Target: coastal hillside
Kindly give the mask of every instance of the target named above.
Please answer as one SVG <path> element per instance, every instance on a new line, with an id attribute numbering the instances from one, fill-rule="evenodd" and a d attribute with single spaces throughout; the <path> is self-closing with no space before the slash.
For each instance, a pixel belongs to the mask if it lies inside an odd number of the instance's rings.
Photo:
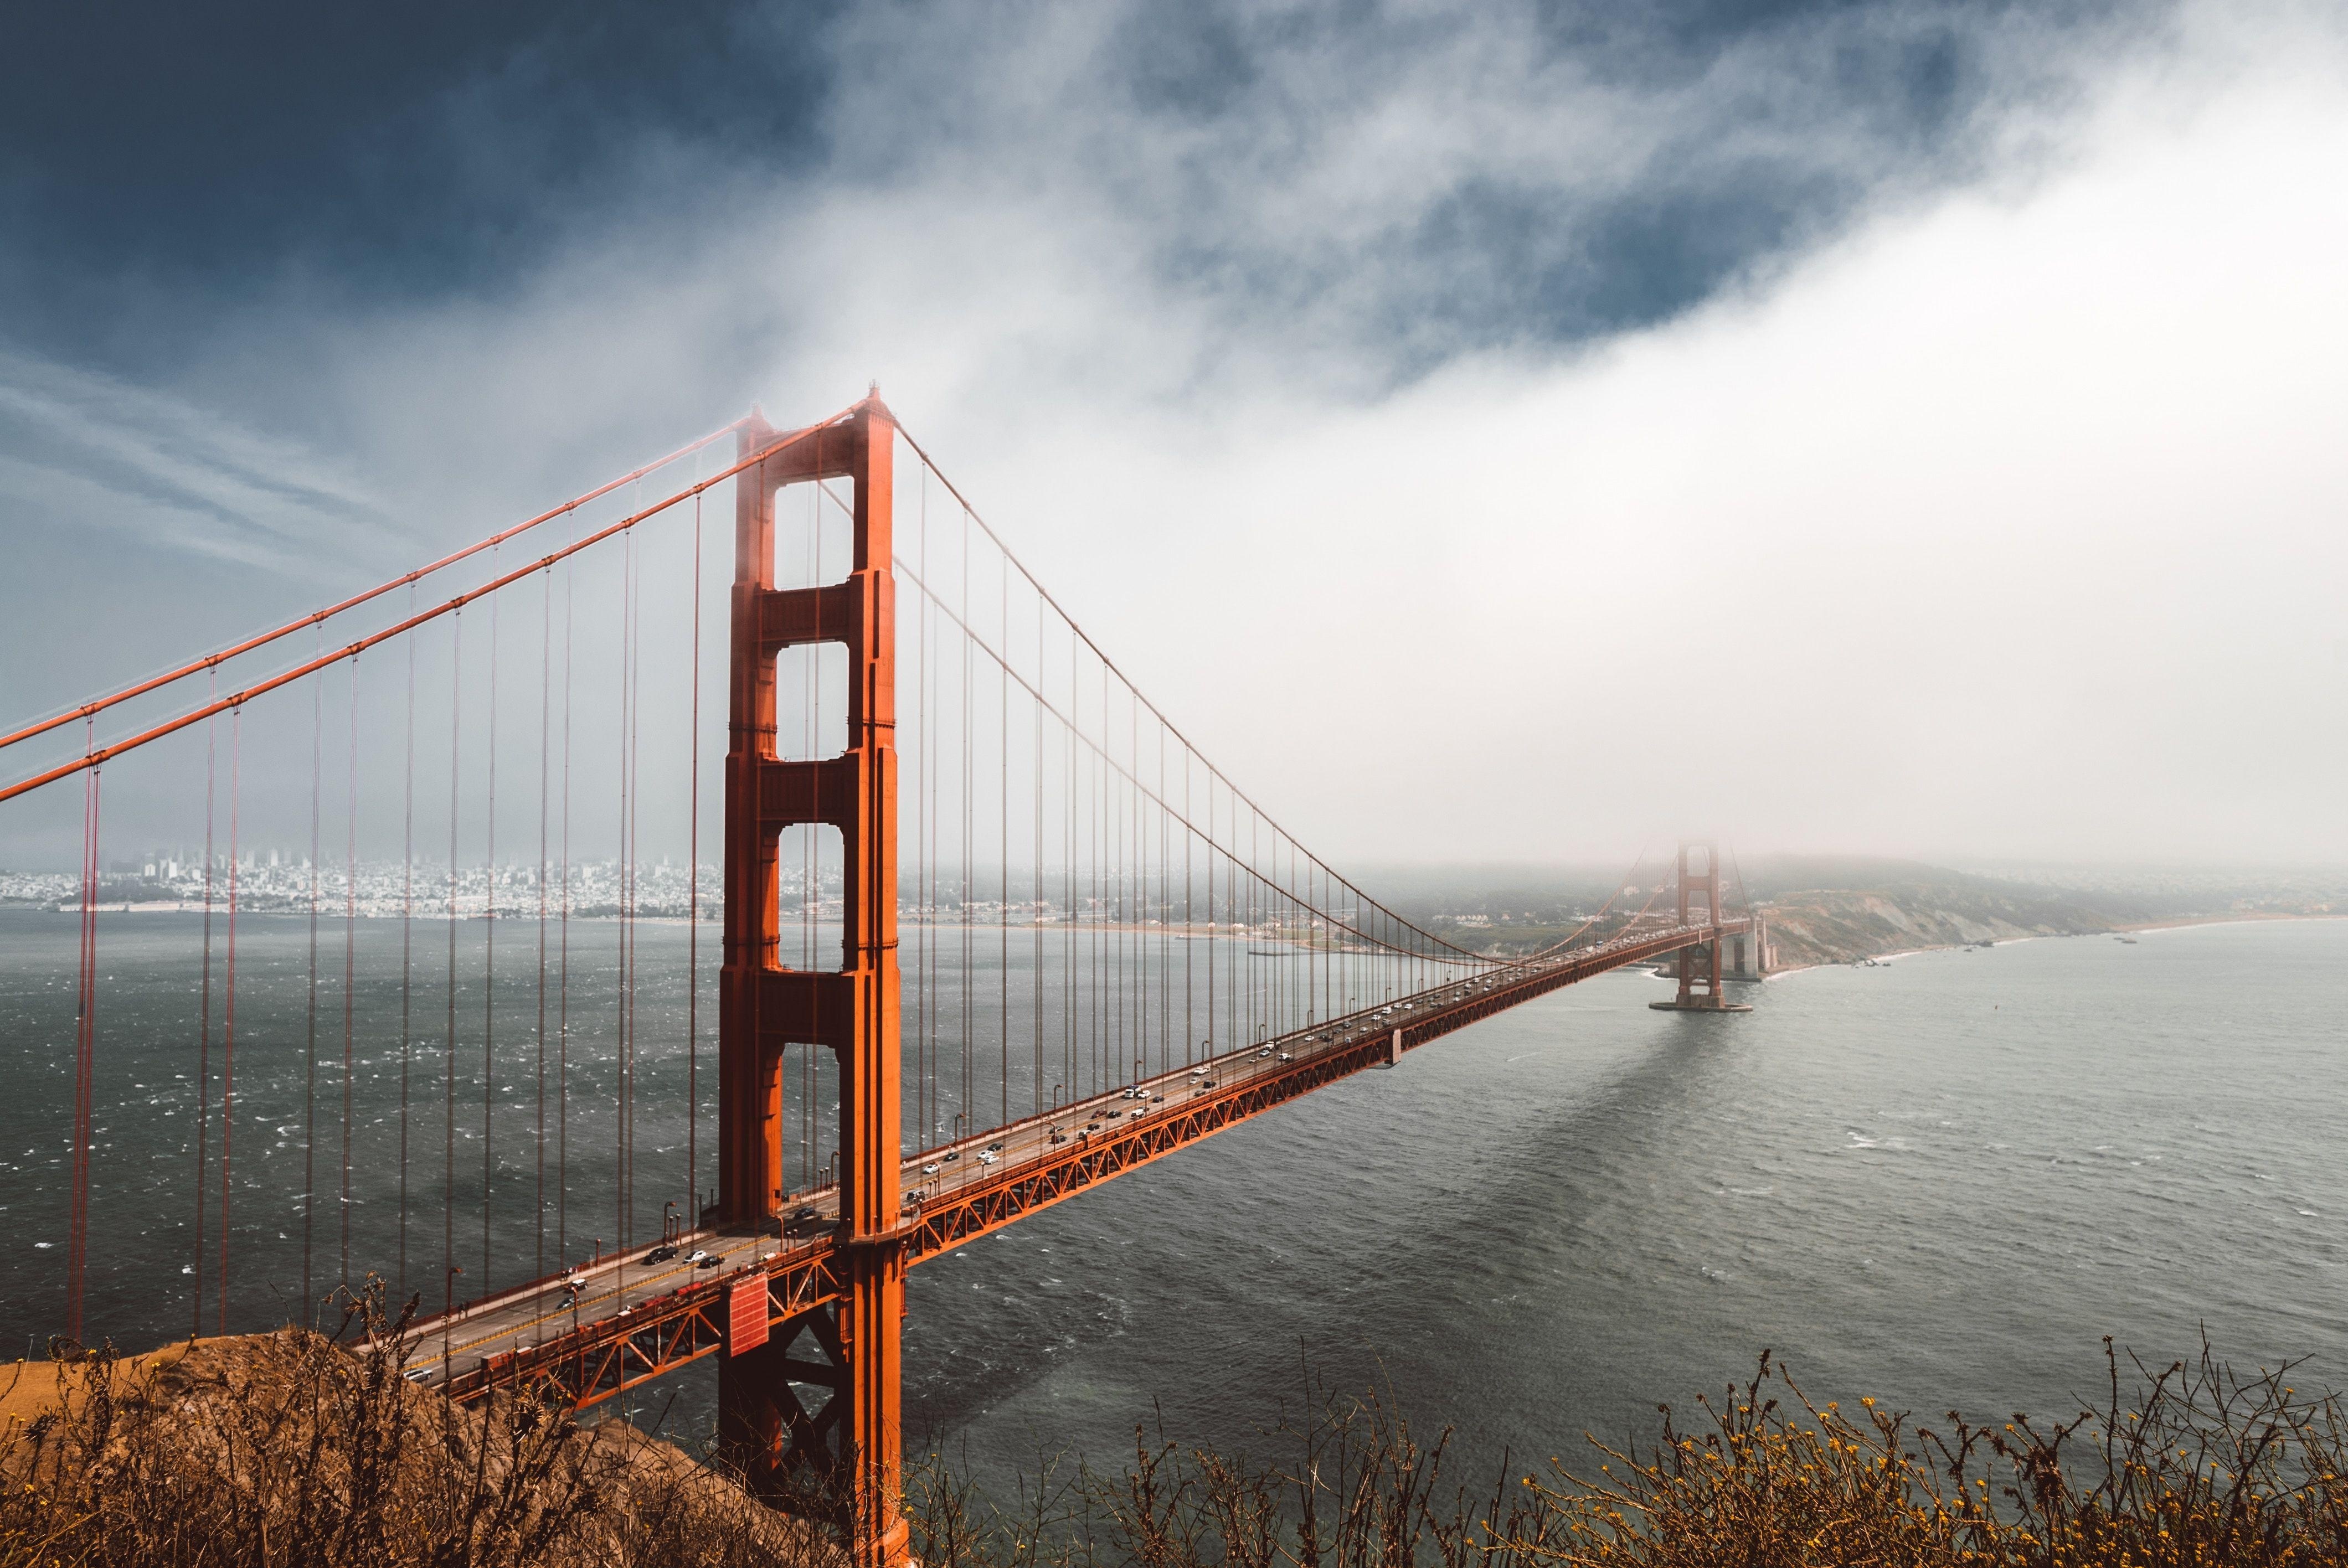
<path id="1" fill-rule="evenodd" d="M 2105 932 L 2160 918 L 2161 909 L 2153 900 L 2119 895 L 2098 896 L 1985 878 L 1909 862 L 1765 860 L 1753 868 L 1748 888 L 1754 905 L 1766 914 L 1779 967 L 1852 962 L 1900 951 L 2019 938 Z"/>
<path id="2" fill-rule="evenodd" d="M 2348 908 L 2348 875 L 2322 872 L 2038 870 L 1988 876 L 1887 856 L 1761 856 L 1730 863 L 1728 898 L 1732 908 L 1748 904 L 1768 915 L 1779 968 L 1855 962 L 1903 951 L 2029 938 L 2094 934 L 2194 919 L 2328 916 Z M 1390 877 L 1406 892 L 1396 906 L 1463 946 L 1500 956 L 1523 957 L 1584 932 L 1601 938 L 1620 928 L 1622 908 L 1656 891 L 1644 876 L 1602 917 L 1612 880 L 1588 867 L 1544 871 L 1497 867 L 1403 871 Z"/>
<path id="3" fill-rule="evenodd" d="M 707 1563 L 736 1568 L 829 1564 L 837 1554 L 816 1532 L 757 1503 L 728 1480 L 616 1419 L 584 1426 L 536 1403 L 500 1399 L 485 1407 L 457 1408 L 407 1381 L 397 1357 L 355 1350 L 303 1329 L 195 1341 L 131 1359 L 102 1354 L 0 1368 L 0 1568 L 57 1563 L 129 1568 L 363 1563 L 387 1568 L 504 1568 Z"/>

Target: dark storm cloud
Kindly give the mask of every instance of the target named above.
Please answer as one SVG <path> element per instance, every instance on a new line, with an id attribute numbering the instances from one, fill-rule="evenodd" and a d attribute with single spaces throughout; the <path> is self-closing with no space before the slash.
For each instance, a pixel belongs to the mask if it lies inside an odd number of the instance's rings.
<path id="1" fill-rule="evenodd" d="M 110 318 L 127 307 L 163 333 L 191 306 L 263 294 L 293 270 L 355 292 L 420 299 L 502 287 L 585 227 L 669 200 L 688 210 L 697 190 L 649 187 L 641 177 L 648 141 L 688 156 L 816 157 L 829 71 L 819 43 L 827 8 L 812 5 L 580 7 L 538 0 L 354 6 L 277 3 L 220 5 L 105 5 L 19 8 L 0 70 L 0 245 L 19 283 L 46 300 L 43 311 L 15 313 L 10 331 L 54 353 L 109 333 Z"/>
<path id="2" fill-rule="evenodd" d="M 135 371 L 170 357 L 218 312 L 252 306 L 290 286 L 366 303 L 499 297 L 551 259 L 610 229 L 710 225 L 742 182 L 891 184 L 942 159 L 1005 154 L 1012 178 L 1080 178 L 1138 224 L 1153 274 L 1246 332 L 1277 321 L 1410 374 L 1468 350 L 1523 342 L 1568 343 L 1663 319 L 1835 224 L 1886 185 L 1936 181 L 1969 167 L 1987 109 L 2060 87 L 2052 61 L 2111 21 L 2110 6 L 1550 4 L 1452 11 L 1372 6 L 839 7 L 762 3 L 589 9 L 555 4 L 49 7 L 16 18 L 0 71 L 0 278 L 24 302 L 5 329 L 21 347 Z M 1397 104 L 1468 132 L 1464 144 L 1416 167 L 1364 170 L 1344 143 L 1376 134 L 1380 106 Z"/>
<path id="3" fill-rule="evenodd" d="M 980 37 L 956 37 L 942 67 L 914 45 L 874 73 L 932 84 L 889 140 L 909 162 L 956 147 L 1017 150 L 1016 168 L 1070 176 L 1138 231 L 1151 275 L 1234 334 L 1271 335 L 1303 356 L 1356 357 L 1402 381 L 1482 348 L 1570 344 L 1661 322 L 1824 239 L 1874 203 L 1919 197 L 1976 173 L 2024 117 L 2057 114 L 2103 42 L 2147 36 L 2165 5 L 1550 5 L 1464 9 L 1214 5 L 1129 8 L 1089 31 L 1050 11 L 1014 10 Z M 854 35 L 882 55 L 900 40 L 867 25 Z"/>

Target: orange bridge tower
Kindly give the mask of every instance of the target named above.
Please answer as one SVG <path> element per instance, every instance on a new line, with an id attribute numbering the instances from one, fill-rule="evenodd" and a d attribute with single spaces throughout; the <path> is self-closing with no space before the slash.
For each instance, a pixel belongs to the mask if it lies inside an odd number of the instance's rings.
<path id="1" fill-rule="evenodd" d="M 1680 927 L 1703 926 L 1712 932 L 1708 941 L 1681 949 L 1676 956 L 1678 989 L 1675 999 L 1649 1004 L 1661 1010 L 1751 1011 L 1750 1005 L 1728 1002 L 1724 987 L 1721 926 L 1724 920 L 1720 857 L 1715 842 L 1681 842 L 1677 856 L 1677 923 Z"/>
<path id="2" fill-rule="evenodd" d="M 738 476 L 725 795 L 724 947 L 721 982 L 718 1223 L 728 1226 L 774 1225 L 782 1194 L 781 1061 L 787 1044 L 830 1049 L 839 1068 L 839 1300 L 794 1315 L 775 1312 L 762 1284 L 730 1304 L 728 1340 L 719 1370 L 720 1440 L 770 1495 L 819 1500 L 851 1533 L 860 1563 L 884 1568 L 905 1561 L 909 1529 L 901 1513 L 900 1384 L 905 1254 L 899 1192 L 901 1019 L 897 912 L 897 806 L 891 480 L 895 420 L 875 393 L 839 422 L 810 434 L 778 432 L 756 417 L 740 432 L 740 457 L 775 453 Z M 778 835 L 808 823 L 837 828 L 843 851 L 843 949 L 838 972 L 779 966 Z M 779 761 L 776 743 L 776 657 L 787 647 L 829 642 L 847 649 L 847 746 L 837 758 Z M 845 581 L 787 590 L 775 589 L 776 493 L 786 484 L 843 478 L 852 486 L 852 555 Z"/>

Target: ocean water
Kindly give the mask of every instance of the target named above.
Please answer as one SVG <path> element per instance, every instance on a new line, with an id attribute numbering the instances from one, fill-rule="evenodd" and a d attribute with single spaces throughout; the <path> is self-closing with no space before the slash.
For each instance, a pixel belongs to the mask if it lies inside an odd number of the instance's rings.
<path id="1" fill-rule="evenodd" d="M 1667 984 L 1640 974 L 1600 979 L 1503 1015 L 971 1246 L 910 1276 L 908 1425 L 998 1487 L 1047 1453 L 1130 1454 L 1138 1420 L 1182 1439 L 1262 1451 L 1267 1424 L 1306 1401 L 1306 1368 L 1336 1392 L 1385 1389 L 1418 1427 L 1454 1425 L 1469 1468 L 1516 1453 L 1573 1454 L 1584 1436 L 1652 1432 L 1659 1400 L 1683 1406 L 1776 1351 L 1818 1399 L 1870 1396 L 1928 1414 L 2065 1410 L 2100 1382 L 2104 1334 L 2158 1362 L 2193 1351 L 2202 1332 L 2238 1364 L 2309 1357 L 2312 1384 L 2348 1384 L 2348 921 L 2220 926 L 1917 955 L 1880 968 L 1803 970 L 1749 989 L 1754 1013 L 1704 1018 L 1649 1010 Z"/>
<path id="2" fill-rule="evenodd" d="M 914 1270 L 909 1287 L 905 1400 L 909 1435 L 1001 1490 L 1047 1454 L 1128 1454 L 1137 1421 L 1183 1440 L 1261 1451 L 1266 1427 L 1312 1396 L 1384 1389 L 1420 1428 L 1454 1425 L 1469 1468 L 1653 1429 L 1655 1404 L 1715 1388 L 1773 1348 L 1815 1395 L 1984 1416 L 2065 1409 L 2099 1381 L 2103 1335 L 2162 1362 L 2210 1340 L 2238 1363 L 2310 1358 L 2303 1383 L 2348 1385 L 2348 921 L 2218 926 L 1913 956 L 1882 968 L 1810 969 L 1747 989 L 1755 1012 L 1713 1019 L 1651 1011 L 1667 984 L 1643 975 L 1606 976 L 1478 1025 Z M 109 937 L 90 1286 L 91 1330 L 138 1346 L 189 1331 L 188 1019 L 193 1016 L 191 923 L 159 916 Z M 0 1050 L 15 1086 L 0 1102 L 0 1335 L 19 1352 L 55 1327 L 64 1254 L 63 1138 L 70 1083 L 72 920 L 13 914 L 0 922 Z M 239 1184 L 231 1317 L 249 1327 L 297 1310 L 301 1209 L 288 1184 L 304 1087 L 306 930 L 289 920 L 244 940 L 258 975 L 240 1032 Z M 445 1122 L 412 1110 L 410 1141 L 478 1200 L 487 1084 L 493 1270 L 532 1256 L 535 1104 L 528 1030 L 535 942 L 500 936 L 503 1050 L 489 1072 L 463 1064 L 454 1160 Z M 355 993 L 354 1266 L 386 1268 L 396 1248 L 396 927 L 363 931 Z M 682 934 L 649 931 L 640 958 L 637 1226 L 683 1184 Z M 614 1231 L 613 1041 L 577 1028 L 566 1246 Z M 634 1418 L 689 1441 L 708 1430 L 714 1378 L 705 1364 L 635 1399 Z M 410 1288 L 438 1287 L 444 1244 L 463 1262 L 482 1253 L 479 1215 L 461 1216 L 450 1245 L 438 1206 L 410 1215 Z M 574 926 L 573 979 L 582 997 L 613 986 L 609 935 Z M 332 1283 L 344 1212 L 337 1194 L 314 1217 L 314 1269 Z M 343 1049 L 339 996 L 322 1019 L 330 1062 Z M 479 930 L 460 930 L 459 972 L 475 968 Z M 328 1075 L 321 1124 L 339 1128 L 340 1094 Z M 480 1044 L 460 1017 L 459 1063 Z M 481 1002 L 460 979 L 460 1014 Z"/>

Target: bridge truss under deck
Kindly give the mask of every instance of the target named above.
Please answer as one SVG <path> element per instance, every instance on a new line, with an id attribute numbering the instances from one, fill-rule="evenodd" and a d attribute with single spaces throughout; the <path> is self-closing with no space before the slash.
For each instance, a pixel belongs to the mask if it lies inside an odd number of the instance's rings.
<path id="1" fill-rule="evenodd" d="M 1474 1023 L 1591 977 L 1711 944 L 1750 929 L 1746 919 L 1632 936 L 1437 989 L 1213 1060 L 1201 1069 L 1144 1080 L 1135 1099 L 1106 1094 L 909 1158 L 900 1171 L 906 1199 L 901 1235 L 910 1267 L 1357 1072 L 1390 1065 L 1403 1054 Z M 681 1237 L 679 1258 L 651 1266 L 616 1257 L 573 1275 L 542 1280 L 417 1327 L 412 1376 L 466 1401 L 505 1389 L 583 1409 L 727 1348 L 730 1337 L 756 1333 L 768 1344 L 787 1344 L 842 1297 L 846 1278 L 835 1193 L 812 1201 L 813 1219 L 770 1226 L 716 1226 Z M 786 1357 L 782 1369 L 803 1387 L 838 1391 L 838 1364 Z M 716 1260 L 711 1268 L 689 1261 L 695 1250 Z"/>

